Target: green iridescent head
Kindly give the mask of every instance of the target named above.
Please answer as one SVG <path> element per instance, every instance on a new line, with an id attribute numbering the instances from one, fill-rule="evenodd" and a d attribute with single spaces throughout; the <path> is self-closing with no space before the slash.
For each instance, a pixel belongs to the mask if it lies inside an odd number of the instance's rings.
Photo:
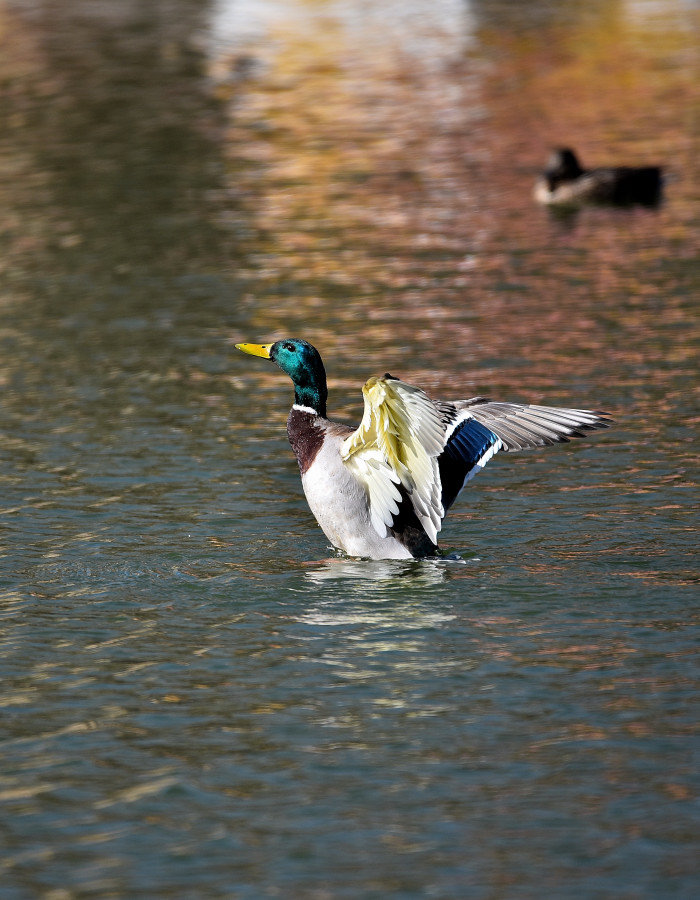
<path id="1" fill-rule="evenodd" d="M 236 344 L 236 348 L 245 353 L 273 360 L 292 379 L 295 389 L 295 403 L 313 409 L 320 415 L 325 417 L 326 411 L 327 390 L 325 369 L 319 353 L 314 346 L 302 339 L 284 339 L 270 344 Z"/>

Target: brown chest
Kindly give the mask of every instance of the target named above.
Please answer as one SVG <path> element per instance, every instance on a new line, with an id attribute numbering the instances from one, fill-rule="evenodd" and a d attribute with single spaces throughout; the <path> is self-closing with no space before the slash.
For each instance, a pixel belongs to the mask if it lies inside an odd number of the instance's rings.
<path id="1" fill-rule="evenodd" d="M 287 421 L 287 431 L 290 443 L 297 459 L 302 475 L 306 473 L 314 461 L 323 444 L 326 432 L 323 419 L 312 413 L 292 408 Z"/>

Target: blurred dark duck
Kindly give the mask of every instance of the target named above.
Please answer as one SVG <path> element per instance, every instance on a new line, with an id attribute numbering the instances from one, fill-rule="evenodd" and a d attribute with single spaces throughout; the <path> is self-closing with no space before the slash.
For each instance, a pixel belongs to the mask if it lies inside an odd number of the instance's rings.
<path id="1" fill-rule="evenodd" d="M 584 169 L 571 148 L 560 148 L 553 151 L 541 176 L 536 183 L 533 195 L 538 202 L 550 205 L 576 205 L 592 203 L 626 206 L 633 205 L 656 206 L 660 203 L 662 186 L 662 170 L 659 166 L 637 167 L 618 166 Z"/>

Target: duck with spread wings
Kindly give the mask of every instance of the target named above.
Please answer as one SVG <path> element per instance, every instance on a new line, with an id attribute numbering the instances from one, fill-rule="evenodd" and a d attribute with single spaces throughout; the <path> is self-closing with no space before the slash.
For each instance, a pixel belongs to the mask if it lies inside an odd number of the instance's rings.
<path id="1" fill-rule="evenodd" d="M 330 543 L 352 556 L 379 559 L 421 558 L 438 555 L 437 539 L 444 517 L 466 483 L 499 451 L 518 451 L 566 441 L 611 424 L 607 414 L 585 410 L 491 401 L 480 397 L 453 401 L 433 400 L 419 388 L 391 376 L 371 377 L 363 387 L 364 415 L 357 429 L 330 420 L 326 416 L 327 388 L 324 365 L 316 348 L 301 339 L 285 339 L 267 344 L 235 344 L 242 352 L 274 361 L 294 381 L 295 399 L 287 421 L 288 437 L 297 459 L 308 504 Z"/>

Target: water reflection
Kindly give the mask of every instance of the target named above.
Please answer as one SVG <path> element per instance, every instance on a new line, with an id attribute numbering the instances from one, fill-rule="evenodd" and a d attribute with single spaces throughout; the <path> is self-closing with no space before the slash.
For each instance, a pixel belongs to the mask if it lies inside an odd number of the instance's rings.
<path id="1" fill-rule="evenodd" d="M 524 32 L 529 36 L 544 29 L 549 29 L 555 26 L 571 26 L 582 20 L 597 18 L 602 12 L 617 15 L 622 4 L 619 0 L 612 2 L 605 0 L 536 0 L 526 6 L 517 0 L 467 0 L 468 5 L 480 29 L 507 30 L 514 34 L 520 34 Z"/>
<path id="2" fill-rule="evenodd" d="M 307 572 L 304 578 L 309 587 L 309 606 L 297 620 L 324 648 L 319 660 L 328 670 L 328 676 L 343 683 L 365 684 L 373 690 L 372 704 L 378 709 L 404 710 L 414 716 L 438 715 L 444 706 L 418 687 L 419 680 L 430 670 L 432 677 L 444 677 L 457 668 L 464 670 L 472 665 L 469 659 L 436 652 L 436 634 L 448 629 L 456 617 L 451 605 L 444 602 L 444 586 L 450 576 L 446 563 L 427 561 L 413 563 L 331 559 Z M 364 726 L 346 710 L 342 715 L 324 719 L 321 725 L 356 732 Z M 401 683 L 408 673 L 414 673 L 416 682 L 409 696 Z"/>
<path id="3" fill-rule="evenodd" d="M 406 587 L 406 580 L 410 581 L 410 588 L 442 583 L 447 577 L 447 564 L 440 561 L 379 561 L 357 560 L 339 557 L 329 559 L 310 569 L 306 574 L 307 579 L 316 585 L 331 582 L 342 582 L 342 587 L 353 590 L 356 585 L 366 597 L 368 592 L 390 590 L 394 588 L 401 590 Z M 458 560 L 455 564 L 463 564 L 463 560 Z"/>
<path id="4" fill-rule="evenodd" d="M 431 597 L 437 596 L 434 591 L 449 579 L 448 564 L 440 561 L 374 561 L 332 558 L 310 568 L 305 574 L 305 580 L 313 590 L 313 602 L 299 620 L 310 625 L 330 627 L 337 626 L 362 626 L 356 636 L 369 639 L 373 635 L 398 628 L 400 632 L 439 627 L 453 618 L 452 614 L 431 606 Z M 403 644 L 398 635 L 390 645 L 383 645 L 380 649 L 397 649 Z"/>
<path id="5" fill-rule="evenodd" d="M 218 328 L 243 316 L 239 287 L 233 282 L 237 256 L 235 206 L 225 191 L 221 108 L 207 79 L 208 60 L 199 37 L 207 22 L 209 4 L 176 0 L 156 4 L 37 1 L 31 4 L 3 3 L 2 72 L 7 87 L 1 101 L 8 125 L 0 136 L 3 257 L 1 277 L 3 418 L 8 466 L 2 474 L 10 527 L 4 536 L 11 546 L 26 544 L 27 532 L 34 536 L 28 554 L 57 553 L 56 573 L 73 569 L 91 549 L 130 554 L 133 527 L 144 537 L 155 504 L 167 517 L 187 521 L 194 510 L 179 490 L 196 477 L 198 450 L 188 445 L 194 404 L 200 419 L 215 419 L 225 355 Z M 226 431 L 226 421 L 219 415 L 216 430 Z"/>
<path id="6" fill-rule="evenodd" d="M 221 119 L 205 84 L 206 62 L 197 38 L 207 22 L 208 4 L 183 0 L 152 4 L 128 3 L 103 4 L 98 8 L 86 0 L 66 4 L 44 1 L 26 7 L 10 5 L 6 11 L 15 39 L 4 49 L 9 55 L 6 65 L 14 75 L 21 65 L 15 54 L 25 54 L 21 83 L 15 74 L 11 128 L 4 141 L 12 142 L 31 182 L 42 189 L 28 196 L 16 185 L 17 202 L 29 203 L 38 244 L 32 248 L 34 260 L 48 254 L 56 274 L 71 273 L 80 280 L 116 271 L 123 276 L 140 266 L 166 273 L 186 258 L 194 267 L 216 258 L 221 251 L 221 232 L 215 226 L 214 213 L 222 183 L 222 164 L 218 142 Z"/>
<path id="7" fill-rule="evenodd" d="M 682 172 L 691 170 L 692 33 L 673 4 L 263 2 L 38 2 L 1 5 L 5 128 L 0 134 L 3 437 L 0 448 L 3 681 L 6 827 L 2 886 L 21 895 L 218 896 L 236 884 L 245 896 L 548 894 L 691 896 L 696 860 L 688 746 L 696 688 L 691 671 L 696 439 L 689 398 L 697 379 L 695 199 L 689 179 L 679 178 L 659 214 L 586 211 L 567 231 L 532 205 L 531 184 L 551 144 L 574 143 L 587 158 L 676 159 Z M 495 463 L 449 521 L 449 541 L 481 554 L 486 564 L 376 564 L 338 559 L 307 565 L 329 551 L 305 506 L 283 429 L 290 387 L 280 375 L 250 373 L 221 348 L 232 330 L 251 339 L 294 331 L 328 353 L 333 405 L 357 421 L 366 376 L 389 369 L 446 397 L 474 395 L 607 406 L 622 421 L 603 441 Z M 226 51 L 197 39 L 210 14 L 227 5 L 240 13 L 270 10 L 266 24 Z M 664 9 L 661 18 L 626 14 L 642 7 Z"/>

